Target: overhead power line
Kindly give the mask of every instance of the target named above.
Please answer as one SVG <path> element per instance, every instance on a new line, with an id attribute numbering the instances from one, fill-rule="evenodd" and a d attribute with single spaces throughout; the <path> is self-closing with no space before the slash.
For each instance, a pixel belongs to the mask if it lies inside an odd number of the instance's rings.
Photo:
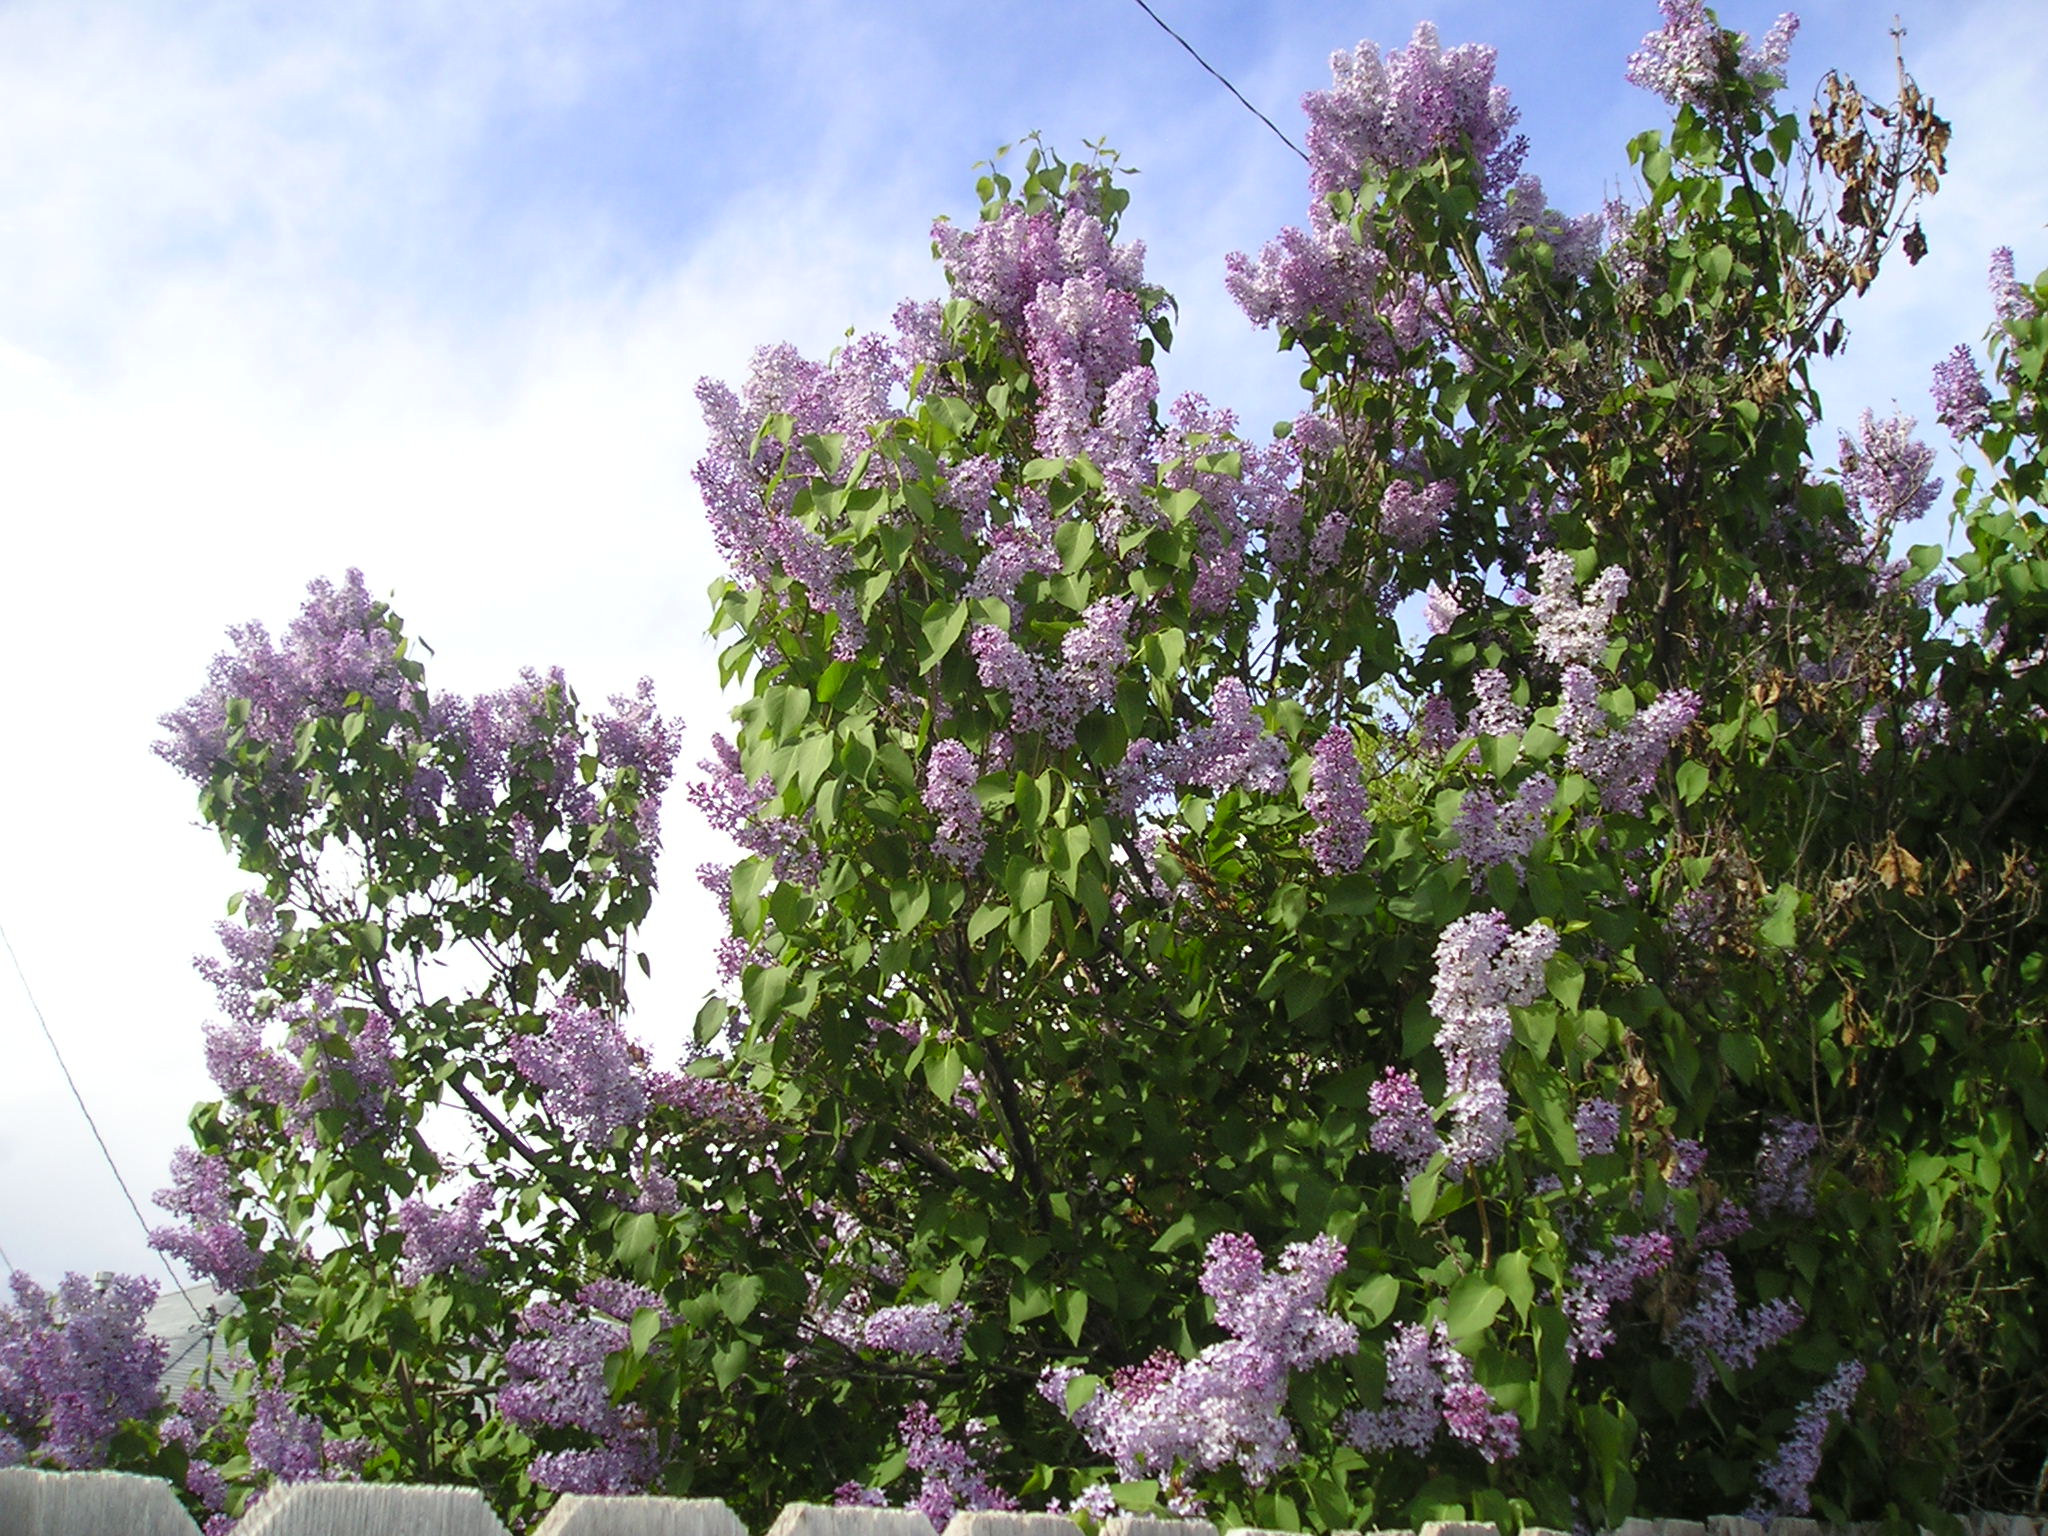
<path id="1" fill-rule="evenodd" d="M 1303 150 L 1263 112 L 1246 99 L 1230 81 L 1204 59 L 1200 53 L 1154 11 L 1146 0 L 1134 0 L 1140 9 L 1171 37 L 1208 73 L 1226 88 L 1235 99 L 1263 123 L 1291 150 L 1306 162 L 1308 158 Z"/>
<path id="2" fill-rule="evenodd" d="M 151 1230 L 87 1105 L 35 996 L 19 959 L 4 928 L 0 924 L 0 945 L 4 945 L 24 993 L 72 1095 L 92 1134 L 105 1161 L 146 1239 Z M 159 1249 L 157 1256 L 174 1289 L 183 1297 L 196 1320 L 205 1323 L 170 1266 L 168 1260 Z"/>

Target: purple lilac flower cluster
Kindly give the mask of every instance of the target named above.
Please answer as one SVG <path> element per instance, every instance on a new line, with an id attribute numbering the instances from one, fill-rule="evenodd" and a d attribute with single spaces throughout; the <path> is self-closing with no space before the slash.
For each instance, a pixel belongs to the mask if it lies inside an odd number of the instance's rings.
<path id="1" fill-rule="evenodd" d="M 1596 785 L 1604 808 L 1633 814 L 1639 812 L 1671 747 L 1698 715 L 1700 702 L 1696 693 L 1684 688 L 1667 692 L 1617 727 L 1599 699 L 1597 679 L 1587 667 L 1575 664 L 1567 668 L 1562 682 L 1558 727 L 1568 743 L 1566 763 Z"/>
<path id="2" fill-rule="evenodd" d="M 1416 717 L 1417 744 L 1422 751 L 1437 756 L 1445 754 L 1461 739 L 1462 731 L 1454 706 L 1442 695 L 1432 695 L 1423 701 Z"/>
<path id="3" fill-rule="evenodd" d="M 800 444 L 806 436 L 841 436 L 864 444 L 871 428 L 892 415 L 892 401 L 907 372 L 906 362 L 927 361 L 934 348 L 929 315 L 910 305 L 896 314 L 904 332 L 897 345 L 874 333 L 857 337 L 824 363 L 807 360 L 786 344 L 757 351 L 741 395 L 716 380 L 702 379 L 696 388 L 711 446 L 693 473 L 720 553 L 742 583 L 761 588 L 780 575 L 798 585 L 808 606 L 834 616 L 833 650 L 842 660 L 854 656 L 866 640 L 856 596 L 842 584 L 848 567 L 845 553 L 795 513 L 795 489 L 805 476 L 823 471 Z M 792 427 L 790 447 L 756 440 L 756 428 L 770 416 L 787 416 Z"/>
<path id="4" fill-rule="evenodd" d="M 1615 1152 L 1621 1121 L 1621 1107 L 1611 1099 L 1594 1098 L 1582 1102 L 1574 1112 L 1575 1137 L 1581 1157 L 1602 1156 Z"/>
<path id="5" fill-rule="evenodd" d="M 958 868 L 969 869 L 979 862 L 986 842 L 983 809 L 975 792 L 980 770 L 974 753 L 958 740 L 942 740 L 933 745 L 927 761 L 923 802 L 939 823 L 932 844 L 935 853 Z"/>
<path id="6" fill-rule="evenodd" d="M 803 884 L 816 878 L 820 860 L 802 820 L 763 814 L 778 793 L 773 779 L 765 774 L 750 781 L 743 770 L 737 749 L 722 734 L 712 736 L 714 757 L 698 763 L 701 778 L 691 784 L 687 795 L 713 829 L 731 838 L 751 854 L 772 860 L 777 879 Z"/>
<path id="7" fill-rule="evenodd" d="M 330 1438 L 318 1417 L 298 1411 L 289 1392 L 274 1379 L 254 1393 L 254 1411 L 245 1438 L 251 1469 L 279 1483 L 350 1479 L 356 1476 L 372 1448 L 368 1440 Z"/>
<path id="8" fill-rule="evenodd" d="M 1373 1149 L 1400 1162 L 1407 1180 L 1413 1180 L 1443 1148 L 1434 1124 L 1432 1110 L 1414 1074 L 1390 1065 L 1368 1092 L 1368 1106 L 1373 1119 L 1369 1135 Z"/>
<path id="9" fill-rule="evenodd" d="M 1915 419 L 1900 412 L 1879 421 L 1868 408 L 1861 415 L 1857 441 L 1841 438 L 1839 453 L 1843 492 L 1850 514 L 1864 525 L 1867 559 L 1882 560 L 1893 528 L 1926 512 L 1936 500 L 1944 482 L 1929 475 L 1935 458 L 1932 448 L 1912 436 Z"/>
<path id="10" fill-rule="evenodd" d="M 1433 481 L 1418 487 L 1404 480 L 1396 480 L 1388 486 L 1382 497 L 1378 522 L 1379 531 L 1391 543 L 1406 550 L 1420 548 L 1439 530 L 1455 498 L 1456 487 L 1449 481 Z"/>
<path id="11" fill-rule="evenodd" d="M 118 1274 L 99 1286 L 82 1274 L 67 1274 L 54 1293 L 41 1288 L 23 1271 L 11 1274 L 12 1305 L 0 1305 L 0 1466 L 32 1455 L 56 1468 L 77 1469 L 104 1466 L 113 1434 L 125 1420 L 150 1418 L 163 1403 L 158 1381 L 165 1364 L 166 1346 L 147 1332 L 143 1322 L 158 1293 L 154 1281 Z"/>
<path id="12" fill-rule="evenodd" d="M 1930 390 L 1936 409 L 1936 418 L 1958 441 L 1972 437 L 1989 424 L 1991 399 L 1981 370 L 1969 348 L 1958 344 L 1948 356 L 1933 369 Z"/>
<path id="13" fill-rule="evenodd" d="M 172 1184 L 152 1197 L 159 1207 L 186 1220 L 185 1224 L 154 1229 L 149 1236 L 150 1246 L 178 1260 L 192 1273 L 228 1292 L 240 1291 L 254 1279 L 262 1261 L 237 1219 L 239 1196 L 226 1158 L 181 1147 L 174 1151 L 171 1168 Z"/>
<path id="14" fill-rule="evenodd" d="M 1662 97 L 1674 106 L 1712 107 L 1719 93 L 1724 60 L 1733 64 L 1737 76 L 1765 94 L 1782 86 L 1791 45 L 1800 23 L 1796 14 L 1782 14 L 1759 45 L 1752 46 L 1746 34 L 1724 34 L 1703 0 L 1659 0 L 1665 26 L 1646 36 L 1627 62 L 1625 76 L 1628 82 Z"/>
<path id="15" fill-rule="evenodd" d="M 1520 1450 L 1520 1423 L 1515 1413 L 1495 1407 L 1489 1394 L 1474 1379 L 1470 1361 L 1455 1348 L 1443 1322 L 1399 1324 L 1385 1346 L 1386 1371 L 1385 1408 L 1358 1411 L 1345 1420 L 1340 1430 L 1358 1449 L 1370 1453 L 1398 1449 L 1426 1454 L 1442 1431 L 1475 1448 L 1488 1463 L 1512 1457 Z"/>
<path id="16" fill-rule="evenodd" d="M 1818 1472 L 1825 1438 L 1831 1419 L 1848 1417 L 1867 1373 L 1861 1361 L 1846 1361 L 1801 1407 L 1790 1432 L 1771 1461 L 1757 1471 L 1758 1490 L 1772 1500 L 1772 1508 L 1751 1515 L 1763 1521 L 1773 1515 L 1804 1516 L 1811 1511 L 1811 1485 Z"/>
<path id="17" fill-rule="evenodd" d="M 1781 1214 L 1812 1217 L 1816 1208 L 1810 1185 L 1813 1159 L 1820 1147 L 1820 1132 L 1814 1124 L 1776 1117 L 1762 1136 L 1756 1158 L 1753 1197 L 1758 1215 Z"/>
<path id="18" fill-rule="evenodd" d="M 1141 361 L 1142 329 L 1154 314 L 1157 298 L 1145 289 L 1143 244 L 1115 245 L 1100 211 L 1097 178 L 1084 173 L 1059 206 L 1031 211 L 1012 204 L 968 229 L 940 220 L 932 234 L 955 295 L 977 303 L 1008 331 L 1019 337 L 1039 393 L 1035 447 L 1042 456 L 1058 459 L 1086 453 L 1103 472 L 1113 507 L 1128 511 L 1157 472 L 1151 410 L 1159 388 L 1155 373 Z"/>
<path id="19" fill-rule="evenodd" d="M 922 1476 L 919 1493 L 910 1506 L 925 1515 L 935 1531 L 943 1531 L 956 1512 L 977 1510 L 1016 1510 L 1017 1500 L 988 1481 L 974 1443 L 987 1437 L 988 1429 L 982 1420 L 969 1420 L 958 1440 L 949 1437 L 926 1403 L 920 1399 L 905 1412 L 897 1427 L 904 1447 L 906 1469 Z M 888 1495 L 881 1489 L 848 1482 L 834 1491 L 834 1504 L 841 1506 L 885 1507 Z"/>
<path id="20" fill-rule="evenodd" d="M 1349 730 L 1340 726 L 1325 732 L 1311 751 L 1310 787 L 1303 804 L 1316 825 L 1306 841 L 1310 854 L 1321 872 L 1334 876 L 1358 868 L 1371 835 L 1366 791 L 1355 740 Z"/>
<path id="21" fill-rule="evenodd" d="M 1332 87 L 1305 95 L 1312 199 L 1307 230 L 1287 228 L 1263 249 L 1255 263 L 1239 252 L 1228 257 L 1226 284 L 1253 323 L 1301 329 L 1317 318 L 1358 331 L 1377 367 L 1400 367 L 1401 353 L 1425 340 L 1435 327 L 1419 282 L 1388 296 L 1386 254 L 1357 240 L 1348 222 L 1336 216 L 1329 203 L 1331 193 L 1355 191 L 1369 173 L 1416 167 L 1440 154 L 1470 153 L 1478 166 L 1484 222 L 1496 227 L 1526 151 L 1526 141 L 1510 133 L 1518 114 L 1493 79 L 1495 51 L 1469 44 L 1444 51 L 1433 25 L 1419 24 L 1407 48 L 1385 53 L 1366 41 L 1352 53 L 1332 56 Z"/>
<path id="22" fill-rule="evenodd" d="M 1298 1457 L 1293 1432 L 1283 1415 L 1290 1372 L 1357 1350 L 1356 1326 L 1321 1309 L 1326 1290 L 1345 1264 L 1344 1246 L 1329 1235 L 1287 1247 L 1270 1274 L 1255 1242 L 1244 1234 L 1221 1234 L 1210 1241 L 1200 1286 L 1216 1303 L 1217 1320 L 1233 1337 L 1183 1361 L 1162 1352 L 1142 1364 L 1122 1369 L 1088 1401 L 1069 1411 L 1066 1387 L 1081 1373 L 1067 1368 L 1049 1369 L 1040 1380 L 1040 1393 L 1072 1418 L 1096 1452 L 1112 1458 L 1122 1478 L 1154 1477 L 1166 1485 L 1179 1469 L 1200 1472 L 1234 1464 L 1254 1487 Z"/>
<path id="23" fill-rule="evenodd" d="M 1261 537 L 1270 560 L 1279 565 L 1291 564 L 1301 553 L 1300 444 L 1292 439 L 1276 440 L 1262 447 L 1236 438 L 1236 415 L 1191 392 L 1175 399 L 1170 416 L 1184 452 L 1161 467 L 1157 481 L 1166 491 L 1193 490 L 1202 498 L 1194 515 L 1197 534 L 1197 576 L 1190 590 L 1190 603 L 1197 613 L 1216 614 L 1230 610 L 1239 596 L 1253 538 Z M 1201 457 L 1231 452 L 1240 460 L 1237 474 L 1197 467 Z M 1342 530 L 1333 535 L 1341 543 Z"/>
<path id="24" fill-rule="evenodd" d="M 1765 1350 L 1791 1334 L 1804 1320 L 1803 1310 L 1790 1298 L 1780 1298 L 1745 1309 L 1740 1305 L 1734 1287 L 1730 1262 L 1723 1252 L 1709 1252 L 1698 1263 L 1692 1300 L 1670 1332 L 1669 1341 L 1675 1351 L 1691 1360 L 1694 1368 L 1693 1401 L 1703 1401 L 1714 1379 L 1716 1360 L 1729 1367 L 1746 1368 Z"/>
<path id="25" fill-rule="evenodd" d="M 1467 861 L 1475 890 L 1483 884 L 1487 870 L 1505 864 L 1520 878 L 1534 845 L 1548 831 L 1548 816 L 1556 795 L 1556 784 L 1548 775 L 1536 772 L 1521 782 L 1513 798 L 1503 805 L 1489 789 L 1476 788 L 1467 791 L 1450 832 Z"/>
<path id="26" fill-rule="evenodd" d="M 649 1072 L 644 1079 L 650 1102 L 678 1111 L 721 1137 L 754 1142 L 773 1134 L 773 1126 L 760 1096 L 747 1087 L 728 1078 L 701 1076 L 687 1070 L 675 1072 Z"/>
<path id="27" fill-rule="evenodd" d="M 983 542 L 983 552 L 975 567 L 974 575 L 961 592 L 964 598 L 988 597 L 1014 605 L 1021 582 L 1027 574 L 1058 575 L 1061 569 L 1060 559 L 1043 529 L 1033 524 L 1015 523 L 990 527 Z"/>
<path id="28" fill-rule="evenodd" d="M 1554 666 L 1575 663 L 1589 667 L 1598 665 L 1607 650 L 1609 628 L 1630 583 L 1626 572 L 1619 566 L 1608 566 L 1588 587 L 1582 601 L 1577 595 L 1573 558 L 1562 550 L 1550 549 L 1537 558 L 1538 591 L 1531 605 L 1538 652 Z"/>
<path id="29" fill-rule="evenodd" d="M 1287 752 L 1283 743 L 1269 732 L 1254 710 L 1248 689 L 1240 679 L 1227 677 L 1218 680 L 1210 696 L 1210 722 L 1186 728 L 1177 740 L 1162 744 L 1141 737 L 1131 743 L 1114 776 L 1122 808 L 1131 815 L 1153 798 L 1168 795 L 1178 785 L 1195 785 L 1219 794 L 1235 787 L 1271 795 L 1287 784 Z"/>
<path id="30" fill-rule="evenodd" d="M 2016 279 L 2013 252 L 2009 247 L 1999 247 L 1993 251 L 1989 262 L 1988 281 L 1995 316 L 2001 325 L 2011 325 L 2036 318 L 2039 310 L 2031 290 Z"/>
<path id="31" fill-rule="evenodd" d="M 963 1334 L 967 1319 L 966 1309 L 957 1303 L 945 1304 L 898 1304 L 870 1313 L 859 1325 L 859 1343 L 866 1348 L 917 1358 L 927 1358 L 950 1364 L 960 1360 L 964 1347 Z"/>
<path id="32" fill-rule="evenodd" d="M 507 1419 L 525 1429 L 576 1430 L 602 1441 L 600 1448 L 547 1452 L 535 1458 L 528 1471 L 535 1483 L 564 1493 L 620 1494 L 644 1491 L 659 1470 L 654 1434 L 636 1409 L 614 1403 L 605 1381 L 605 1358 L 628 1345 L 628 1324 L 640 1308 L 661 1311 L 665 1325 L 673 1322 L 653 1292 L 617 1281 L 595 1281 L 578 1291 L 575 1304 L 545 1300 L 526 1307 L 518 1320 L 520 1336 L 506 1350 L 507 1383 L 498 1393 L 497 1406 Z"/>
<path id="33" fill-rule="evenodd" d="M 540 1091 L 545 1110 L 566 1132 L 585 1140 L 603 1145 L 619 1130 L 640 1120 L 646 1110 L 649 1096 L 626 1035 L 617 1022 L 594 1010 L 566 1003 L 555 1007 L 543 1034 L 514 1036 L 509 1048 L 510 1059 L 521 1076 Z"/>
<path id="34" fill-rule="evenodd" d="M 1116 678 L 1128 651 L 1127 633 L 1134 605 L 1130 598 L 1112 597 L 1096 600 L 1062 638 L 1062 662 L 1056 669 L 1024 652 L 1008 632 L 993 625 L 978 626 L 970 640 L 982 686 L 1008 694 L 1011 704 L 1011 726 L 1015 729 L 1041 731 L 1054 746 L 1071 746 L 1080 719 L 1105 705 L 1114 695 Z"/>
<path id="35" fill-rule="evenodd" d="M 1545 964 L 1557 949 L 1558 934 L 1539 921 L 1515 933 L 1502 912 L 1495 910 L 1459 919 L 1444 930 L 1435 952 L 1436 968 L 1431 1010 L 1440 1023 L 1435 1041 L 1446 1062 L 1451 1130 L 1446 1143 L 1452 1177 L 1461 1177 L 1469 1169 L 1497 1159 L 1509 1135 L 1506 1091 L 1499 1074 L 1501 1057 L 1513 1033 L 1509 1007 L 1531 1004 L 1543 989 Z"/>
<path id="36" fill-rule="evenodd" d="M 1435 582 L 1431 582 L 1425 591 L 1424 622 L 1431 635 L 1439 636 L 1447 633 L 1464 610 L 1455 595 L 1439 587 Z"/>
<path id="37" fill-rule="evenodd" d="M 1615 1238 L 1606 1254 L 1571 1266 L 1571 1284 L 1564 1288 L 1559 1304 L 1572 1324 L 1566 1347 L 1570 1359 L 1602 1358 L 1606 1347 L 1616 1338 L 1609 1321 L 1612 1308 L 1631 1299 L 1637 1286 L 1666 1271 L 1675 1259 L 1672 1236 L 1662 1231 Z"/>
<path id="38" fill-rule="evenodd" d="M 456 1269 L 472 1278 L 481 1278 L 486 1271 L 481 1257 L 487 1236 L 484 1223 L 493 1206 L 493 1192 L 489 1186 L 479 1184 L 465 1190 L 450 1209 L 438 1210 L 416 1196 L 401 1203 L 396 1221 L 403 1236 L 401 1282 L 415 1285 L 430 1276 Z"/>
<path id="39" fill-rule="evenodd" d="M 227 754 L 227 706 L 232 699 L 247 701 L 246 737 L 288 761 L 297 730 L 307 719 L 340 713 L 353 695 L 385 711 L 408 699 L 413 687 L 400 664 L 395 626 L 383 605 L 370 597 L 360 570 L 350 569 L 339 589 L 322 578 L 309 583 L 307 602 L 278 645 L 259 622 L 229 628 L 236 650 L 213 659 L 207 686 L 184 706 L 159 720 L 170 735 L 153 750 L 190 779 L 204 786 Z M 286 770 L 274 770 L 281 783 Z"/>

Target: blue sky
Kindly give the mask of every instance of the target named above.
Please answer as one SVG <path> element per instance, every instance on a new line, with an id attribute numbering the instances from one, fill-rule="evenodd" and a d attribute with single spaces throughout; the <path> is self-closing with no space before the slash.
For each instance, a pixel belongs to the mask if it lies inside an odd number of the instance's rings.
<path id="1" fill-rule="evenodd" d="M 560 663 L 590 701 L 652 675 L 699 757 L 721 717 L 702 592 L 717 570 L 687 477 L 702 442 L 691 392 L 700 375 L 738 378 L 754 345 L 785 339 L 821 353 L 850 326 L 881 327 L 898 297 L 937 292 L 926 236 L 933 214 L 973 215 L 971 164 L 1032 129 L 1068 150 L 1105 135 L 1138 170 L 1129 225 L 1182 308 L 1166 389 L 1199 388 L 1258 426 L 1295 413 L 1295 369 L 1224 298 L 1221 259 L 1303 216 L 1302 165 L 1127 0 L 1040 4 L 520 4 L 497 0 L 273 6 L 0 0 L 0 497 L 10 534 L 0 572 L 0 635 L 14 661 L 0 764 L 0 919 L 138 1198 L 157 1188 L 191 1102 L 208 1094 L 199 1047 L 210 998 L 189 967 L 239 882 L 177 779 L 148 754 L 156 717 L 194 691 L 229 622 L 287 620 L 307 579 L 359 565 L 435 648 L 435 683 L 465 691 L 503 685 L 521 665 Z M 1926 214 L 1933 254 L 1850 309 L 1854 345 L 1823 379 L 1835 420 L 1894 402 L 1926 419 L 1927 367 L 1982 329 L 1984 257 L 2009 242 L 2028 273 L 2048 262 L 2048 200 L 2037 147 L 2048 124 L 2048 12 L 2022 0 L 1933 4 L 1901 4 L 1910 63 L 1957 130 L 1950 183 Z M 1332 49 L 1401 42 L 1428 15 L 1448 43 L 1492 42 L 1553 203 L 1575 212 L 1628 185 L 1622 146 L 1662 105 L 1621 82 L 1622 61 L 1657 16 L 1632 0 L 1405 5 L 1155 0 L 1155 8 L 1298 141 L 1300 93 L 1325 82 Z M 69 1099 L 14 977 L 0 973 L 0 1248 L 31 1271 L 157 1269 Z M 679 802 L 650 946 L 658 968 L 634 1026 L 662 1051 L 678 1050 L 707 979 L 714 910 L 687 874 L 710 850 Z M 1881 87 L 1890 73 L 1889 7 L 1834 0 L 1806 7 L 1791 74 L 1799 100 L 1829 64 Z M 1739 3 L 1723 19 L 1761 33 L 1776 8 Z"/>

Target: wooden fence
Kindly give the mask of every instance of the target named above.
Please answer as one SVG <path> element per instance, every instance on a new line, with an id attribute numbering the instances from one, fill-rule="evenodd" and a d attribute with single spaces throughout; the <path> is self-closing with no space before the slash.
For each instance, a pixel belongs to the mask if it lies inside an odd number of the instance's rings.
<path id="1" fill-rule="evenodd" d="M 272 1489 L 237 1527 L 236 1536 L 510 1536 L 478 1492 L 469 1489 L 352 1483 L 302 1483 Z M 60 1473 L 0 1468 L 0 1536 L 199 1536 L 170 1484 L 160 1479 L 112 1472 Z M 723 1501 L 645 1497 L 562 1497 L 530 1536 L 749 1536 Z M 796 1504 L 784 1508 L 766 1536 L 933 1536 L 930 1524 L 917 1511 Z M 1875 1536 L 1875 1525 L 1838 1532 L 1809 1520 L 1780 1519 L 1764 1524 L 1723 1515 L 1704 1521 L 1628 1519 L 1610 1536 Z M 1076 1526 L 1063 1515 L 975 1512 L 954 1516 L 944 1536 L 1076 1536 Z M 1205 1522 L 1119 1517 L 1106 1523 L 1102 1536 L 1218 1536 Z M 1976 1515 L 1963 1520 L 1970 1536 L 2044 1536 L 2025 1516 Z M 1374 1536 L 1499 1536 L 1492 1524 L 1432 1523 L 1415 1532 L 1380 1532 Z M 1529 1528 L 1523 1536 L 1565 1536 Z M 1235 1530 L 1228 1536 L 1266 1536 Z"/>

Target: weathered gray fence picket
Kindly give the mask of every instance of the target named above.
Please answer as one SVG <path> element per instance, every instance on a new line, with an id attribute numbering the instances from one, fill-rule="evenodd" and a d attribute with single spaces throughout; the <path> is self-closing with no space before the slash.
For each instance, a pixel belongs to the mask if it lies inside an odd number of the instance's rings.
<path id="1" fill-rule="evenodd" d="M 236 1536 L 510 1536 L 478 1492 L 469 1489 L 350 1483 L 304 1483 L 273 1489 L 238 1527 Z M 199 1536 L 171 1486 L 160 1479 L 112 1472 L 55 1472 L 0 1468 L 0 1536 Z M 745 1527 L 721 1500 L 564 1496 L 530 1536 L 748 1536 Z M 781 1511 L 766 1536 L 933 1536 L 923 1515 L 903 1510 L 794 1504 Z M 1838 1531 L 1809 1520 L 1779 1519 L 1764 1525 L 1740 1517 L 1718 1516 L 1705 1521 L 1630 1519 L 1610 1536 L 1874 1536 L 1875 1526 Z M 981 1511 L 954 1516 L 944 1536 L 1074 1536 L 1075 1526 L 1062 1516 Z M 1107 1522 L 1102 1536 L 1217 1536 L 1207 1522 L 1120 1517 Z M 2025 1516 L 1973 1515 L 1963 1521 L 1971 1536 L 2043 1536 Z M 1424 1525 L 1420 1532 L 1376 1532 L 1371 1536 L 1499 1536 L 1493 1525 L 1443 1522 Z M 1234 1530 L 1227 1536 L 1276 1536 L 1265 1532 Z M 1530 1528 L 1524 1536 L 1563 1536 Z"/>

